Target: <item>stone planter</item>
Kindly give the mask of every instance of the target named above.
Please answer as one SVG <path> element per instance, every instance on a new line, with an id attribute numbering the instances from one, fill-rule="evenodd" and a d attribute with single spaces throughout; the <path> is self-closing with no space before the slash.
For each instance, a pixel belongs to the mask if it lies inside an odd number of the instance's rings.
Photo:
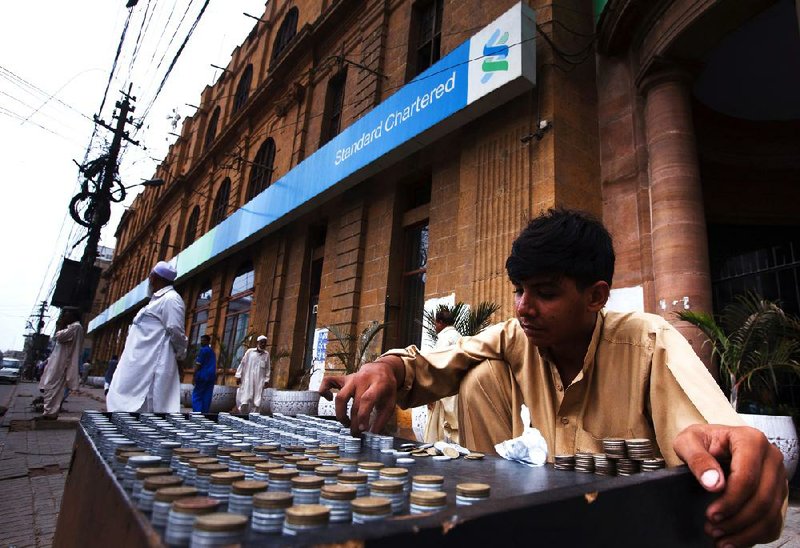
<path id="1" fill-rule="evenodd" d="M 95 387 L 103 388 L 105 381 L 105 377 L 101 376 L 88 376 L 86 383 L 88 386 Z"/>
<path id="2" fill-rule="evenodd" d="M 209 412 L 211 413 L 230 412 L 235 405 L 236 401 L 236 395 L 237 387 L 219 385 L 215 385 Z"/>
<path id="3" fill-rule="evenodd" d="M 797 432 L 791 416 L 776 416 L 744 414 L 740 413 L 740 415 L 748 425 L 759 430 L 764 433 L 768 440 L 779 448 L 783 454 L 786 469 L 788 478 L 791 479 L 795 472 L 798 464 L 798 439 Z"/>
<path id="4" fill-rule="evenodd" d="M 229 412 L 235 406 L 236 387 L 219 385 L 215 385 L 213 391 L 209 413 Z M 195 386 L 184 383 L 180 385 L 181 397 L 181 407 L 192 409 L 192 393 Z"/>
<path id="5" fill-rule="evenodd" d="M 274 394 L 276 390 L 273 388 L 263 388 L 262 394 L 261 405 L 259 411 L 262 414 L 272 414 L 272 401 Z"/>
<path id="6" fill-rule="evenodd" d="M 275 390 L 272 399 L 271 407 L 273 413 L 279 413 L 290 416 L 294 416 L 299 414 L 303 414 L 316 416 L 317 414 L 320 395 L 318 392 L 309 390 Z"/>

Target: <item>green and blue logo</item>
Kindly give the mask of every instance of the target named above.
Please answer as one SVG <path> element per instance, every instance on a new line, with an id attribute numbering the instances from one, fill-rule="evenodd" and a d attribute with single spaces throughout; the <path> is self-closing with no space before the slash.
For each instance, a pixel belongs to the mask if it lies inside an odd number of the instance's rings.
<path id="1" fill-rule="evenodd" d="M 485 84 L 490 80 L 495 72 L 502 71 L 506 71 L 510 68 L 507 60 L 509 49 L 507 43 L 509 36 L 509 32 L 501 32 L 500 28 L 494 31 L 494 32 L 483 48 L 483 56 L 482 69 L 484 73 L 481 79 L 481 83 Z"/>

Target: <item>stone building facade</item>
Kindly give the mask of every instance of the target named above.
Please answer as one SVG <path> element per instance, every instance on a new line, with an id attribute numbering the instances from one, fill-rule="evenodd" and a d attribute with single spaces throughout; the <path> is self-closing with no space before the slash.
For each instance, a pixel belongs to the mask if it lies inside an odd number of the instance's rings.
<path id="1" fill-rule="evenodd" d="M 797 276 L 797 192 L 799 118 L 756 120 L 722 114 L 701 85 L 730 36 L 746 31 L 772 10 L 784 10 L 791 2 L 594 1 L 525 1 L 535 15 L 536 85 L 420 146 L 413 154 L 381 163 L 380 168 L 343 191 L 321 194 L 308 206 L 179 278 L 177 287 L 187 304 L 187 332 L 195 339 L 204 332 L 231 346 L 249 332 L 267 335 L 271 348 L 289 353 L 276 367 L 276 386 L 287 386 L 309 365 L 314 329 L 333 324 L 355 335 L 372 321 L 389 325 L 374 343 L 376 351 L 419 341 L 422 302 L 449 295 L 471 304 L 488 299 L 502 305 L 497 318 L 513 316 L 513 295 L 503 267 L 510 243 L 529 218 L 552 206 L 578 207 L 602 217 L 614 236 L 618 259 L 614 287 L 626 294 L 623 305 L 672 317 L 679 306 L 714 310 L 717 267 L 757 248 L 728 244 L 753 226 L 774 239 L 757 245 L 785 245 L 794 255 L 782 264 Z M 435 62 L 514 5 L 511 0 L 283 0 L 271 2 L 245 42 L 235 50 L 223 76 L 203 91 L 198 111 L 183 123 L 181 134 L 154 175 L 166 184 L 140 193 L 117 227 L 117 246 L 104 299 L 109 310 L 144 279 L 157 259 L 170 259 L 297 166 Z M 135 305 L 93 326 L 97 359 L 120 353 Z M 767 173 L 755 168 L 769 154 Z M 769 204 L 756 200 L 768 188 Z M 698 349 L 696 333 L 685 331 Z"/>

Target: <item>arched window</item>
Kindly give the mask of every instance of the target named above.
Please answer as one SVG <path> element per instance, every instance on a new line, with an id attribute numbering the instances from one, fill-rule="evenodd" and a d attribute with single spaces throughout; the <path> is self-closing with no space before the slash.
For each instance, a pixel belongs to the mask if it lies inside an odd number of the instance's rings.
<path id="1" fill-rule="evenodd" d="M 162 237 L 160 244 L 158 256 L 158 260 L 162 261 L 166 259 L 168 255 L 168 251 L 170 247 L 171 227 L 168 225 L 165 230 Z"/>
<path id="2" fill-rule="evenodd" d="M 235 93 L 233 107 L 233 112 L 235 113 L 241 109 L 248 100 L 251 82 L 252 82 L 253 70 L 252 64 L 248 64 L 243 73 L 240 79 Z"/>
<path id="3" fill-rule="evenodd" d="M 222 183 L 216 195 L 213 206 L 211 218 L 211 228 L 217 225 L 226 218 L 230 191 L 231 182 L 230 178 L 226 178 Z"/>
<path id="4" fill-rule="evenodd" d="M 246 201 L 250 200 L 264 190 L 270 185 L 274 169 L 275 148 L 275 144 L 272 138 L 267 138 L 259 149 L 255 157 L 250 173 L 249 183 Z"/>
<path id="5" fill-rule="evenodd" d="M 190 333 L 190 344 L 199 345 L 200 337 L 206 333 L 207 325 L 209 317 L 209 312 L 212 296 L 211 282 L 206 280 L 202 285 L 195 302 L 195 306 L 192 321 L 192 325 Z"/>
<path id="6" fill-rule="evenodd" d="M 192 211 L 188 219 L 185 233 L 184 244 L 184 249 L 190 245 L 195 241 L 196 237 L 197 229 L 199 221 L 200 210 L 200 206 L 195 206 Z"/>
<path id="7" fill-rule="evenodd" d="M 233 280 L 227 306 L 223 339 L 223 343 L 228 351 L 233 353 L 232 367 L 237 365 L 244 352 L 243 342 L 247 335 L 250 311 L 253 299 L 254 273 L 252 262 L 246 261 L 237 270 Z"/>
<path id="8" fill-rule="evenodd" d="M 272 60 L 276 59 L 291 41 L 296 33 L 298 18 L 298 9 L 294 7 L 287 12 L 277 34 L 273 45 L 272 56 Z"/>
<path id="9" fill-rule="evenodd" d="M 219 119 L 220 112 L 220 108 L 218 105 L 214 110 L 209 120 L 206 132 L 204 144 L 204 150 L 207 150 L 214 141 L 216 137 L 217 128 Z"/>

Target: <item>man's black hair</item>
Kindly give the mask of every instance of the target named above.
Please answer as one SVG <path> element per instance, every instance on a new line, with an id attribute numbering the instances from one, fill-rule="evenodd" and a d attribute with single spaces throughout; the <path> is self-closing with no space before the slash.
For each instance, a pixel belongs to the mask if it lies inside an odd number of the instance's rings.
<path id="1" fill-rule="evenodd" d="M 451 326 L 455 324 L 455 317 L 452 310 L 448 307 L 441 305 L 437 310 L 435 316 L 435 320 L 441 322 L 447 326 Z"/>
<path id="2" fill-rule="evenodd" d="M 530 221 L 513 243 L 511 253 L 506 262 L 507 273 L 512 282 L 518 283 L 539 275 L 563 276 L 574 280 L 579 289 L 584 289 L 598 281 L 604 281 L 611 285 L 614 271 L 615 256 L 611 236 L 601 222 L 589 214 L 581 211 L 558 208 L 552 209 Z"/>
<path id="3" fill-rule="evenodd" d="M 203 340 L 201 339 L 206 339 L 210 340 L 210 336 L 206 334 L 202 335 L 201 335 L 200 339 Z"/>

